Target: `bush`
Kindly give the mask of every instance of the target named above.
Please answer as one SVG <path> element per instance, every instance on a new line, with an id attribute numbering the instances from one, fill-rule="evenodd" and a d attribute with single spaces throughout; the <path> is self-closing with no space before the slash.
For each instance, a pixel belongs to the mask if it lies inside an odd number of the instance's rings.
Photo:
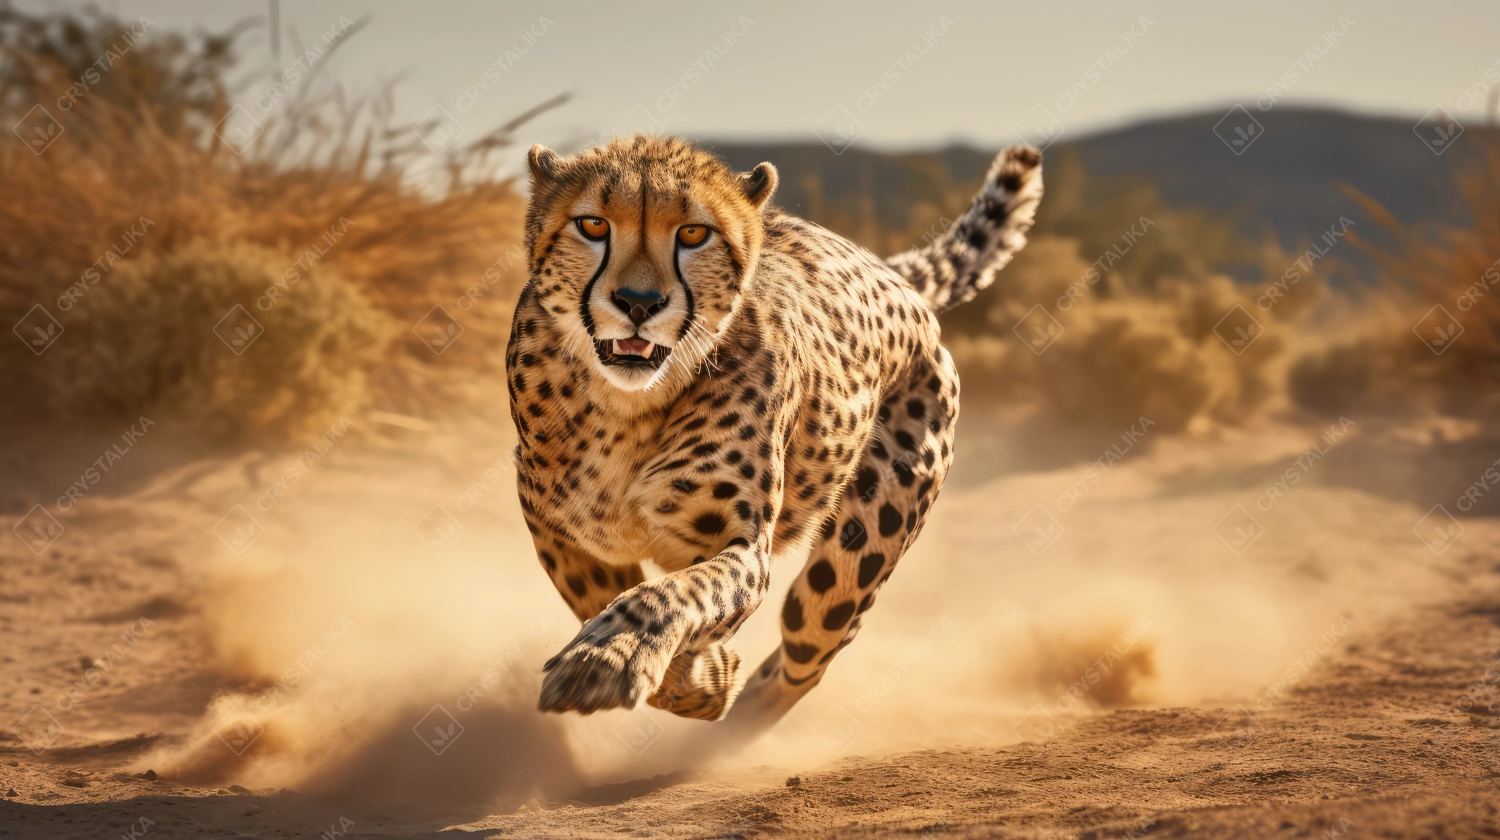
<path id="1" fill-rule="evenodd" d="M 1281 324 L 1263 317 L 1264 334 L 1237 356 L 1213 332 L 1213 326 L 1237 303 L 1253 309 L 1252 300 L 1225 277 L 1211 275 L 1190 279 L 1159 277 L 1149 287 L 1124 278 L 1108 278 L 1061 309 L 1056 302 L 1089 266 L 1078 253 L 1078 244 L 1068 237 L 1037 236 L 993 285 L 972 304 L 984 318 L 949 319 L 944 337 L 960 367 L 966 402 L 1032 402 L 1043 419 L 1087 426 L 1124 428 L 1147 416 L 1166 433 L 1184 429 L 1196 416 L 1235 426 L 1248 420 L 1275 394 L 1273 367 L 1284 346 Z M 1039 301 L 1062 326 L 1057 338 L 1041 354 L 1032 353 L 1012 332 Z"/>
<path id="2" fill-rule="evenodd" d="M 329 270 L 314 265 L 276 302 L 263 297 L 293 262 L 293 258 L 256 245 L 197 240 L 167 255 L 124 261 L 69 309 L 66 330 L 46 355 L 58 407 L 93 415 L 171 417 L 191 425 L 207 440 L 221 442 L 290 437 L 326 427 L 369 401 L 365 370 L 383 356 L 392 334 L 390 319 L 372 306 L 364 294 Z"/>
<path id="3" fill-rule="evenodd" d="M 32 15 L 0 5 L 0 120 L 13 125 L 39 104 L 50 107 L 66 132 L 40 155 L 18 142 L 0 143 L 0 319 L 14 325 L 39 305 L 63 324 L 66 336 L 39 358 L 20 341 L 0 342 L 0 389 L 13 397 L 0 410 L 50 403 L 58 407 L 152 405 L 228 420 L 246 411 L 269 422 L 258 430 L 247 419 L 239 430 L 269 444 L 296 424 L 288 413 L 320 386 L 367 391 L 375 408 L 426 418 L 488 405 L 501 370 L 511 309 L 526 272 L 520 233 L 525 201 L 511 181 L 494 178 L 493 154 L 527 118 L 561 100 L 544 104 L 493 133 L 449 152 L 440 168 L 409 126 L 391 122 L 388 90 L 355 97 L 307 75 L 291 100 L 264 119 L 266 132 L 241 154 L 232 153 L 212 130 L 230 110 L 226 76 L 237 66 L 235 34 L 181 34 L 151 29 L 67 110 L 56 109 L 57 96 L 126 31 L 126 25 L 97 10 Z M 282 319 L 306 317 L 357 297 L 350 317 L 287 325 L 323 338 L 323 348 L 274 348 L 277 359 L 256 359 L 218 371 L 193 353 L 198 341 L 218 343 L 209 330 L 234 302 L 251 308 L 267 286 L 309 248 L 324 252 L 331 226 L 341 234 L 317 263 L 329 273 L 290 290 L 301 311 L 267 312 L 267 344 Z M 151 225 L 78 304 L 89 311 L 90 343 L 103 344 L 92 361 L 73 355 L 68 368 L 84 378 L 75 384 L 57 376 L 50 357 L 78 337 L 68 300 L 95 262 L 145 222 Z M 439 356 L 411 329 L 439 304 L 464 324 L 463 338 Z M 382 357 L 372 357 L 365 333 L 369 305 L 402 327 L 383 335 Z M 181 291 L 154 277 L 173 272 L 184 284 L 217 283 L 180 300 L 187 314 L 149 299 L 156 289 L 174 301 Z M 284 374 L 297 358 L 332 366 L 325 372 L 298 369 L 288 380 L 289 393 L 272 397 L 268 377 Z M 190 376 L 221 384 L 191 401 L 166 399 L 166 393 Z M 361 400 L 345 392 L 326 396 L 327 405 L 351 405 Z M 153 345 L 172 355 L 157 362 L 145 357 Z M 356 358 L 335 359 L 336 348 L 353 348 Z M 346 337 L 329 334 L 345 326 L 357 330 Z M 120 314 L 97 309 L 107 298 Z M 225 265 L 228 253 L 244 265 Z M 365 385 L 354 373 L 363 364 Z M 177 372 L 191 358 L 191 372 Z"/>

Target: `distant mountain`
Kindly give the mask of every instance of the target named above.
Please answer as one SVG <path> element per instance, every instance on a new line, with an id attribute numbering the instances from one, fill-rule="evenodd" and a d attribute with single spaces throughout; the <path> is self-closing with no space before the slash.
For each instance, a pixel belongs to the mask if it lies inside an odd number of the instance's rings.
<path id="1" fill-rule="evenodd" d="M 1471 124 L 1440 156 L 1418 136 L 1411 121 L 1318 109 L 1280 108 L 1252 114 L 1264 127 L 1238 154 L 1213 131 L 1223 111 L 1160 119 L 1076 139 L 1064 138 L 1046 150 L 1049 163 L 1074 154 L 1089 176 L 1144 178 L 1155 184 L 1166 202 L 1236 217 L 1242 230 L 1253 235 L 1272 230 L 1287 246 L 1316 238 L 1342 215 L 1363 220 L 1357 204 L 1339 189 L 1346 183 L 1375 198 L 1403 222 L 1473 223 L 1455 177 L 1461 169 L 1477 164 L 1483 149 L 1500 141 L 1500 130 Z M 905 231 L 923 220 L 912 218 L 913 208 L 942 206 L 952 191 L 973 189 L 995 151 L 955 146 L 927 152 L 883 153 L 854 146 L 838 156 L 822 143 L 718 143 L 706 144 L 732 165 L 745 170 L 765 159 L 777 164 L 783 180 L 776 200 L 789 210 L 816 218 L 836 206 L 866 206 L 883 228 Z M 1435 137 L 1429 124 L 1423 133 Z"/>

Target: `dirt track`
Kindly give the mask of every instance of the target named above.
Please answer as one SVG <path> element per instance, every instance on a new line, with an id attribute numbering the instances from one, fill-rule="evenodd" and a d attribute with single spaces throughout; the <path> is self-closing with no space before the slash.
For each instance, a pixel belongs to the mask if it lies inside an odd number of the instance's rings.
<path id="1" fill-rule="evenodd" d="M 205 542 L 195 542 L 231 502 L 263 484 L 279 457 L 143 466 L 139 482 L 123 473 L 117 494 L 93 499 L 67 522 L 71 536 L 39 561 L 18 543 L 4 548 L 0 701 L 16 717 L 62 693 L 84 673 L 78 650 L 98 656 L 146 617 L 152 624 L 97 685 L 87 686 L 61 718 L 65 734 L 38 755 L 7 730 L 0 751 L 0 832 L 20 837 L 145 837 L 484 836 L 510 837 L 723 836 L 1184 837 L 1500 837 L 1500 554 L 1493 520 L 1466 519 L 1463 540 L 1438 558 L 1403 535 L 1422 510 L 1338 488 L 1306 488 L 1257 550 L 1212 574 L 1279 586 L 1278 603 L 1302 593 L 1316 607 L 1306 626 L 1348 629 L 1300 631 L 1269 655 L 1273 671 L 1238 662 L 1253 684 L 1233 702 L 1180 703 L 1206 661 L 1171 654 L 1185 643 L 1170 620 L 1154 654 L 1159 685 L 1115 686 L 1115 708 L 1057 716 L 1063 731 L 1047 743 L 1015 743 L 1013 710 L 970 716 L 987 737 L 911 735 L 966 746 L 891 751 L 905 720 L 937 728 L 953 715 L 951 671 L 970 677 L 986 665 L 958 644 L 1025 646 L 1013 633 L 992 634 L 980 621 L 994 594 L 969 611 L 950 587 L 939 611 L 965 629 L 874 705 L 860 663 L 884 669 L 897 635 L 860 637 L 867 653 L 818 690 L 822 704 L 784 726 L 787 738 L 803 737 L 834 703 L 861 711 L 874 739 L 831 762 L 827 752 L 751 756 L 752 765 L 640 781 L 645 763 L 598 773 L 560 757 L 549 720 L 522 716 L 526 728 L 485 743 L 476 718 L 465 718 L 481 762 L 516 760 L 509 776 L 485 782 L 516 792 L 509 800 L 451 805 L 438 794 L 477 772 L 451 761 L 439 787 L 423 788 L 425 754 L 367 751 L 314 767 L 292 791 L 275 791 L 261 765 L 178 761 L 186 770 L 151 781 L 137 776 L 167 756 L 193 755 L 216 697 L 229 690 L 263 692 L 271 680 L 255 667 L 256 652 L 223 641 L 224 606 L 255 600 L 250 587 L 217 601 Z M 1153 541 L 1127 531 L 1143 507 L 1207 522 L 1260 478 L 1238 480 L 1208 502 L 1150 484 L 1165 475 L 1181 487 L 1201 459 L 1168 453 L 1117 475 L 1085 518 L 1065 520 L 1079 553 L 1060 543 L 1038 567 L 998 566 L 996 581 L 1050 573 L 1075 581 L 1090 575 L 1091 541 L 1108 536 L 1111 546 Z M 1037 494 L 1033 475 L 945 495 L 925 563 L 972 561 L 975 544 L 1030 555 L 1000 537 Z M 349 450 L 301 489 L 335 507 L 426 486 L 427 472 L 389 478 L 390 456 Z M 309 731 L 358 725 L 360 702 L 379 708 L 402 697 L 344 687 Z M 906 596 L 892 596 L 888 625 L 929 626 L 923 579 L 944 573 L 933 565 L 911 570 Z M 296 740 L 295 722 L 267 718 L 264 760 L 318 753 L 324 742 Z M 342 588 L 285 648 L 287 662 L 343 611 L 370 625 Z M 1194 531 L 1172 552 L 1142 555 L 1145 576 L 1182 577 L 1169 555 L 1202 556 L 1217 539 Z M 269 618 L 306 613 L 288 592 L 273 590 L 289 601 L 286 612 L 250 613 L 253 639 L 274 635 Z M 1276 630 L 1227 620 L 1224 657 L 1243 657 L 1228 642 Z M 529 663 L 572 632 L 559 624 L 522 657 Z M 462 448 L 459 488 L 491 457 Z M 393 743 L 421 750 L 407 730 L 416 716 L 392 723 Z M 333 776 L 384 781 L 318 792 L 319 782 Z M 1279 464 L 1276 445 L 1260 440 L 1256 460 Z M 1302 515 L 1341 553 L 1317 549 Z M 301 568 L 297 591 L 317 592 L 317 576 Z M 485 587 L 459 557 L 454 577 Z M 498 508 L 512 503 L 502 490 L 487 498 Z M 1056 690 L 1041 678 L 1036 697 Z M 1052 590 L 1032 585 L 1033 601 Z"/>

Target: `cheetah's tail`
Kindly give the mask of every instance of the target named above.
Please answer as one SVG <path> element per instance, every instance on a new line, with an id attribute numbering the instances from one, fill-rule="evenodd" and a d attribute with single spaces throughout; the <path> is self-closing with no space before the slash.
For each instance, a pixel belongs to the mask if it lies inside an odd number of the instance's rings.
<path id="1" fill-rule="evenodd" d="M 888 258 L 887 263 L 928 300 L 934 312 L 941 312 L 969 300 L 992 283 L 996 275 L 1026 243 L 1025 235 L 1032 225 L 1043 190 L 1040 152 L 1031 146 L 1017 145 L 1005 150 L 993 161 L 984 183 L 968 210 L 939 236 L 926 245 Z"/>

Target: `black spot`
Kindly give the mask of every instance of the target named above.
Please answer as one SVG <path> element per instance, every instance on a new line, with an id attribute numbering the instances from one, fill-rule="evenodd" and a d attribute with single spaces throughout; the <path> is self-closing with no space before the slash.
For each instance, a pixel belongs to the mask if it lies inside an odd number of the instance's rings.
<path id="1" fill-rule="evenodd" d="M 728 482 L 721 482 L 714 487 L 713 496 L 718 499 L 726 499 L 734 497 L 738 493 L 739 489 L 735 484 Z"/>
<path id="2" fill-rule="evenodd" d="M 854 601 L 848 600 L 840 603 L 829 609 L 822 622 L 824 630 L 839 630 L 846 626 L 853 615 L 856 606 Z"/>
<path id="3" fill-rule="evenodd" d="M 820 560 L 808 569 L 807 578 L 810 588 L 816 593 L 821 594 L 827 591 L 835 585 L 837 578 L 833 566 L 826 560 Z"/>
<path id="4" fill-rule="evenodd" d="M 684 479 L 680 479 L 673 482 L 671 486 L 676 490 L 685 493 L 691 493 L 698 489 L 698 485 L 690 480 Z"/>
<path id="5" fill-rule="evenodd" d="M 540 551 L 540 557 L 546 567 L 550 571 L 554 571 L 556 568 L 556 560 L 548 551 Z"/>
<path id="6" fill-rule="evenodd" d="M 709 512 L 698 516 L 693 522 L 693 526 L 700 533 L 710 535 L 722 533 L 726 526 L 726 521 L 719 513 Z"/>
<path id="7" fill-rule="evenodd" d="M 731 547 L 741 547 L 748 548 L 750 544 L 746 538 L 742 537 L 737 537 L 730 540 L 727 545 Z"/>
<path id="8" fill-rule="evenodd" d="M 924 418 L 926 408 L 925 404 L 921 399 L 913 398 L 906 403 L 908 415 L 913 419 L 920 420 Z"/>
<path id="9" fill-rule="evenodd" d="M 836 531 L 837 523 L 835 517 L 828 517 L 823 522 L 821 528 L 821 536 L 824 541 L 832 538 Z"/>
<path id="10" fill-rule="evenodd" d="M 783 625 L 789 630 L 795 632 L 801 629 L 805 621 L 801 602 L 794 593 L 789 593 L 783 608 L 782 619 Z"/>
<path id="11" fill-rule="evenodd" d="M 583 596 L 587 591 L 587 585 L 582 576 L 574 574 L 566 575 L 566 581 L 573 592 L 578 596 Z"/>
<path id="12" fill-rule="evenodd" d="M 861 559 L 858 574 L 858 585 L 862 588 L 870 585 L 885 565 L 885 555 L 880 553 L 872 553 Z"/>
<path id="13" fill-rule="evenodd" d="M 549 381 L 542 381 L 537 387 L 537 392 L 541 398 L 549 398 L 553 393 L 553 389 Z"/>
<path id="14" fill-rule="evenodd" d="M 873 592 L 864 596 L 859 605 L 856 611 L 857 616 L 863 613 L 868 610 L 873 603 L 874 594 Z"/>
<path id="15" fill-rule="evenodd" d="M 855 488 L 859 498 L 865 501 L 873 500 L 874 491 L 878 483 L 879 472 L 870 466 L 859 469 L 855 479 Z"/>
<path id="16" fill-rule="evenodd" d="M 851 518 L 840 531 L 839 537 L 841 547 L 846 550 L 856 551 L 864 546 L 868 538 L 867 532 L 861 521 L 857 518 Z"/>
<path id="17" fill-rule="evenodd" d="M 897 443 L 904 448 L 908 450 L 915 450 L 915 442 L 911 434 L 903 430 L 898 430 L 894 436 Z"/>
<path id="18" fill-rule="evenodd" d="M 901 527 L 903 523 L 903 517 L 901 513 L 894 505 L 888 503 L 883 505 L 879 513 L 879 529 L 882 537 L 889 537 L 895 534 Z"/>
<path id="19" fill-rule="evenodd" d="M 904 487 L 909 487 L 915 482 L 915 474 L 910 465 L 904 461 L 899 460 L 892 463 L 892 471 L 896 474 L 899 484 Z"/>
<path id="20" fill-rule="evenodd" d="M 814 645 L 799 644 L 788 641 L 783 644 L 787 657 L 798 664 L 805 664 L 811 661 L 819 652 L 819 648 Z"/>

